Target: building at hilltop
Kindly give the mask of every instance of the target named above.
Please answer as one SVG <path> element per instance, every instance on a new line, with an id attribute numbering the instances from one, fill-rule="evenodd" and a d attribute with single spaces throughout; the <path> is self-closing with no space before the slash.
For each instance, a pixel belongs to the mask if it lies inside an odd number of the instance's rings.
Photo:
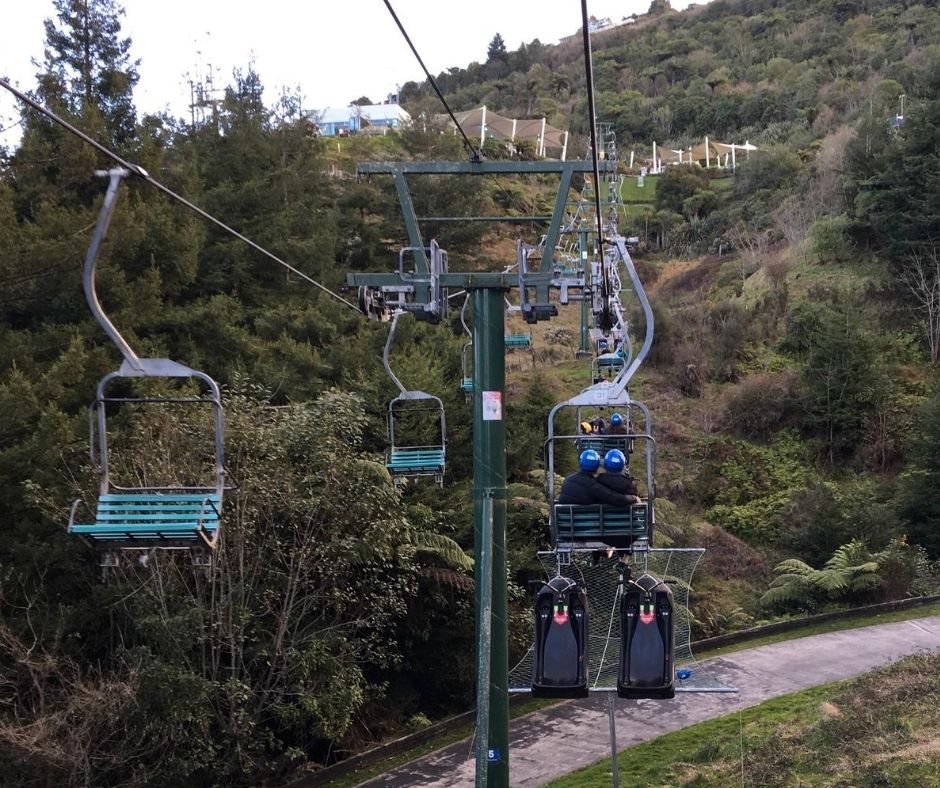
<path id="1" fill-rule="evenodd" d="M 316 125 L 320 134 L 324 136 L 344 136 L 361 132 L 376 133 L 385 133 L 390 130 L 396 130 L 411 123 L 411 115 L 396 103 L 373 105 L 351 105 L 339 108 L 328 107 L 321 110 L 312 112 L 308 116 Z"/>

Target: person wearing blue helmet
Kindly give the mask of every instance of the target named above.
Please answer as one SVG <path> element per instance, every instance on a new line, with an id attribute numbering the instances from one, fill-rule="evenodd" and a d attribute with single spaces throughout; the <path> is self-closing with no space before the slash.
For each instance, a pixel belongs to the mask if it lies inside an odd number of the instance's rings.
<path id="1" fill-rule="evenodd" d="M 607 431 L 607 435 L 626 435 L 630 433 L 621 414 L 614 412 L 610 418 L 610 425 Z"/>
<path id="2" fill-rule="evenodd" d="M 600 484 L 596 476 L 601 464 L 600 455 L 595 450 L 589 449 L 581 452 L 579 459 L 579 471 L 568 476 L 564 479 L 558 500 L 558 504 L 579 505 L 593 505 L 600 504 L 618 508 L 624 508 L 630 504 L 626 496 Z"/>
<path id="3" fill-rule="evenodd" d="M 621 450 L 613 449 L 606 453 L 603 461 L 604 473 L 597 477 L 598 484 L 610 490 L 626 497 L 629 503 L 639 503 L 640 499 L 637 494 L 637 486 L 627 467 L 625 455 Z"/>

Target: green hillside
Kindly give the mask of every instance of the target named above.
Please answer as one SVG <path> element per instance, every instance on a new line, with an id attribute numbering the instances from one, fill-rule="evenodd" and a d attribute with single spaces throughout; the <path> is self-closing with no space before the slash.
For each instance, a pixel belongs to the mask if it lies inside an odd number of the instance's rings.
<path id="1" fill-rule="evenodd" d="M 406 386 L 440 395 L 448 418 L 446 482 L 394 489 L 384 465 L 386 404 L 398 391 L 379 363 L 389 326 L 363 317 L 137 178 L 123 187 L 99 263 L 98 292 L 109 314 L 140 356 L 177 359 L 211 374 L 223 386 L 228 476 L 221 545 L 210 569 L 192 568 L 186 556 L 157 552 L 103 574 L 90 547 L 64 532 L 73 500 L 84 518 L 98 496 L 97 468 L 88 455 L 88 411 L 97 381 L 121 360 L 83 303 L 80 268 L 105 189 L 90 173 L 112 163 L 72 135 L 30 110 L 19 146 L 0 152 L 0 771 L 14 785 L 267 785 L 473 705 L 472 415 L 459 386 L 464 335 L 455 309 L 443 326 L 401 320 L 390 364 Z M 599 115 L 615 125 L 619 150 L 697 143 L 705 135 L 758 144 L 735 172 L 671 166 L 638 188 L 636 173 L 622 166 L 620 230 L 639 237 L 638 269 L 653 302 L 657 339 L 630 392 L 651 407 L 658 449 L 657 544 L 708 547 L 692 593 L 694 637 L 713 635 L 782 616 L 931 592 L 940 587 L 940 406 L 935 375 L 940 348 L 940 14 L 934 3 L 716 1 L 679 14 L 657 1 L 652 14 L 594 39 Z M 338 295 L 347 271 L 392 271 L 407 240 L 391 180 L 352 178 L 357 160 L 466 159 L 457 137 L 413 128 L 382 137 L 317 138 L 292 102 L 263 106 L 260 76 L 250 67 L 235 76 L 214 116 L 198 123 L 135 114 L 133 47 L 114 26 L 93 24 L 88 8 L 117 23 L 113 3 L 63 0 L 35 97 L 90 134 Z M 529 582 L 542 575 L 534 553 L 548 547 L 541 451 L 551 405 L 589 383 L 590 362 L 576 357 L 579 314 L 570 307 L 532 329 L 532 348 L 508 353 L 506 394 L 511 660 L 525 650 L 531 626 Z M 456 110 L 479 104 L 585 132 L 584 77 L 577 44 L 530 44 L 440 76 Z M 114 477 L 132 485 L 199 475 L 211 455 L 205 413 L 176 407 L 110 410 Z M 425 216 L 550 213 L 554 193 L 546 179 L 432 178 L 412 184 L 416 213 Z M 503 270 L 514 262 L 517 238 L 537 243 L 541 228 L 439 222 L 423 229 L 449 251 L 451 270 Z M 438 110 L 420 84 L 401 92 L 413 115 Z M 907 104 L 899 129 L 887 124 L 903 92 Z M 529 331 L 516 314 L 508 316 L 508 331 Z M 95 41 L 90 62 L 73 44 Z M 490 159 L 514 153 L 488 142 Z M 166 385 L 146 394 L 193 393 Z"/>
<path id="2" fill-rule="evenodd" d="M 723 786 L 742 779 L 745 784 L 780 786 L 801 783 L 812 785 L 930 785 L 940 780 L 940 765 L 935 755 L 938 730 L 936 655 L 917 655 L 853 680 L 818 687 L 777 698 L 736 713 L 688 727 L 631 748 L 619 755 L 620 775 L 636 785 L 689 787 Z M 610 764 L 607 760 L 550 783 L 555 788 L 602 788 L 610 784 Z"/>

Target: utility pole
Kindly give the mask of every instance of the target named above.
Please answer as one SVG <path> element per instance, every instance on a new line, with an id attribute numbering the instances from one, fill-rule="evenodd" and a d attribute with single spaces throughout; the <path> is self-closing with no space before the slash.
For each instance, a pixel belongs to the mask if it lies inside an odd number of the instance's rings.
<path id="1" fill-rule="evenodd" d="M 569 290 L 584 292 L 590 277 L 555 274 L 554 255 L 573 174 L 592 172 L 590 161 L 396 162 L 371 162 L 358 165 L 358 175 L 391 174 L 399 200 L 416 270 L 407 273 L 402 266 L 392 273 L 347 273 L 346 285 L 380 292 L 387 308 L 413 312 L 416 318 L 438 323 L 446 314 L 448 288 L 469 290 L 473 311 L 473 486 L 477 670 L 477 788 L 509 788 L 508 697 L 508 636 L 505 537 L 506 515 L 505 406 L 505 294 L 518 287 L 523 317 L 531 324 L 558 312 L 548 293 L 559 289 L 565 301 Z M 487 174 L 556 174 L 560 182 L 537 269 L 528 270 L 528 250 L 520 246 L 517 273 L 433 271 L 418 224 L 430 218 L 416 216 L 407 181 L 407 175 L 482 175 Z M 450 221 L 544 221 L 546 217 L 461 217 Z M 586 266 L 587 231 L 581 238 L 582 261 Z M 433 217 L 434 221 L 449 221 L 443 217 Z M 611 167 L 602 161 L 604 172 Z"/>
<path id="2" fill-rule="evenodd" d="M 473 502 L 474 509 L 475 595 L 477 618 L 478 665 L 477 786 L 508 786 L 508 627 L 506 557 L 506 470 L 504 405 L 505 375 L 505 289 L 490 287 L 471 290 L 473 313 L 474 392 L 473 397 L 474 473 Z"/>

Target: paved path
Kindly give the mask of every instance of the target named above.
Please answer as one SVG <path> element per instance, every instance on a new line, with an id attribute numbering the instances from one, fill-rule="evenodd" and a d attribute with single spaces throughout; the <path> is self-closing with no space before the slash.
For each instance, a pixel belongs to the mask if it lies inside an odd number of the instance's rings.
<path id="1" fill-rule="evenodd" d="M 679 693 L 674 700 L 616 700 L 617 740 L 621 749 L 677 729 L 779 696 L 806 688 L 858 675 L 917 651 L 940 650 L 940 615 L 807 637 L 744 650 L 703 663 L 712 674 L 740 690 L 734 694 Z M 513 788 L 536 787 L 609 755 L 609 731 L 605 693 L 571 701 L 513 720 L 510 727 L 510 782 Z M 467 739 L 362 784 L 371 788 L 393 788 L 419 786 L 472 786 L 474 782 L 474 760 Z"/>

